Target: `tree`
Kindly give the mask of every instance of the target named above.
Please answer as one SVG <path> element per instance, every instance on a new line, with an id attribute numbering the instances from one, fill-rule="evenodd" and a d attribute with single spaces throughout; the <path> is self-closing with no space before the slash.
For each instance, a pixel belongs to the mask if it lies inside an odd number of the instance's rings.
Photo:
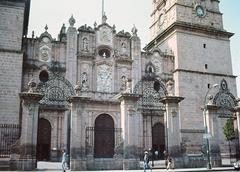
<path id="1" fill-rule="evenodd" d="M 227 120 L 223 129 L 224 129 L 224 133 L 225 137 L 228 142 L 229 147 L 230 161 L 231 163 L 231 150 L 230 143 L 234 138 L 235 140 L 235 134 L 233 120 L 234 119 L 231 118 L 227 119 Z"/>

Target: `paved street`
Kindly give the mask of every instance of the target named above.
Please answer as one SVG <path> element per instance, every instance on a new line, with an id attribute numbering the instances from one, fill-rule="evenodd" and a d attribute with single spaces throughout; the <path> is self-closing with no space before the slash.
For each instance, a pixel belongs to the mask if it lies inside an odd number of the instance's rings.
<path id="1" fill-rule="evenodd" d="M 38 162 L 38 166 L 37 171 L 44 171 L 53 172 L 57 172 L 61 171 L 61 163 L 43 162 Z M 170 171 L 177 172 L 198 172 L 209 171 L 205 169 L 207 168 L 191 168 L 187 169 L 176 169 L 172 170 L 158 169 L 153 169 L 152 172 L 164 172 Z M 234 171 L 234 169 L 230 167 L 223 167 L 219 168 L 214 168 L 210 171 Z M 133 172 L 143 172 L 143 170 L 110 170 L 116 172 L 128 171 Z M 100 172 L 98 171 L 90 171 L 93 172 Z M 147 172 L 151 172 L 150 170 L 147 170 Z M 111 172 L 108 169 L 107 172 Z M 69 171 L 71 170 L 66 170 Z M 102 170 L 101 172 L 103 172 Z"/>

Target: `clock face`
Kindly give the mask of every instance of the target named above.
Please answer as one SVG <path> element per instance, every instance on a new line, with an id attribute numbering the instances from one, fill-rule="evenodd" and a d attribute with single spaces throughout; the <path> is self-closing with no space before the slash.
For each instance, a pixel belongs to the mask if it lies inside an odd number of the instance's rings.
<path id="1" fill-rule="evenodd" d="M 44 39 L 42 39 L 44 43 L 49 43 L 50 42 L 49 38 L 45 37 L 42 38 Z"/>
<path id="2" fill-rule="evenodd" d="M 196 12 L 197 16 L 202 17 L 206 14 L 205 13 L 204 9 L 201 5 L 197 5 L 196 8 Z"/>

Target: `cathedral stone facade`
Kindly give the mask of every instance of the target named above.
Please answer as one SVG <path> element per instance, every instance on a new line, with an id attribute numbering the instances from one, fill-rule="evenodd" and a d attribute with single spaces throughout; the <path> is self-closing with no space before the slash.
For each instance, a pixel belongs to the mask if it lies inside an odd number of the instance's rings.
<path id="1" fill-rule="evenodd" d="M 84 25 L 79 27 L 75 26 L 75 18 L 71 16 L 67 25 L 62 26 L 57 39 L 51 37 L 47 24 L 42 34 L 36 37 L 33 32 L 31 37 L 27 37 L 27 32 L 30 4 L 30 0 L 5 0 L 0 2 L 0 56 L 2 60 L 0 74 L 0 117 L 1 157 L 9 157 L 9 168 L 13 170 L 31 170 L 35 169 L 37 161 L 59 161 L 61 157 L 61 150 L 66 149 L 70 158 L 70 170 L 130 169 L 139 169 L 144 150 L 149 150 L 155 160 L 165 159 L 167 154 L 173 158 L 175 168 L 182 167 L 202 167 L 206 165 L 206 142 L 210 145 L 209 150 L 212 166 L 221 166 L 222 159 L 229 156 L 228 143 L 225 139 L 223 129 L 228 119 L 233 119 L 234 128 L 236 132 L 232 142 L 232 154 L 238 155 L 239 148 L 238 131 L 240 122 L 236 88 L 236 77 L 232 73 L 232 68 L 229 39 L 233 34 L 228 32 L 224 29 L 218 0 L 152 0 L 153 10 L 151 15 L 152 23 L 150 27 L 151 39 L 142 52 L 141 44 L 135 25 L 130 32 L 118 31 L 115 25 L 109 25 L 105 13 L 100 24 L 95 23 L 91 26 Z"/>

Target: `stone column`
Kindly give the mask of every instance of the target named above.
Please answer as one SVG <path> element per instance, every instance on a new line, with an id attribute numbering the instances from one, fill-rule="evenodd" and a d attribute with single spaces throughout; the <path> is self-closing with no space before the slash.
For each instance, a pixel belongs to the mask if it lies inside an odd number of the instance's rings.
<path id="1" fill-rule="evenodd" d="M 72 96 L 70 100 L 71 104 L 71 125 L 70 152 L 70 158 L 71 170 L 75 171 L 78 170 L 87 170 L 87 166 L 86 147 L 86 141 L 85 143 L 86 135 L 86 130 L 85 121 L 83 120 L 87 119 L 87 116 L 85 116 L 84 111 L 84 102 L 89 100 L 90 99 L 86 97 L 74 96 L 73 98 Z"/>
<path id="2" fill-rule="evenodd" d="M 205 133 L 204 138 L 205 140 L 209 142 L 210 146 L 209 145 L 210 161 L 212 166 L 215 167 L 220 167 L 221 165 L 221 159 L 220 144 L 219 146 L 220 141 L 219 130 L 219 126 L 221 126 L 219 122 L 219 117 L 217 113 L 218 107 L 215 105 L 206 105 L 206 108 L 204 112 L 203 110 L 204 120 L 204 124 L 205 128 L 207 125 L 207 133 Z"/>
<path id="3" fill-rule="evenodd" d="M 130 93 L 123 93 L 118 96 L 118 98 L 121 102 L 120 108 L 121 110 L 121 124 L 123 140 L 123 168 L 124 170 L 135 169 L 139 169 L 139 159 L 138 152 L 140 143 L 139 138 L 139 134 L 140 117 L 137 112 L 137 100 L 139 99 L 139 95 L 134 94 Z"/>
<path id="4" fill-rule="evenodd" d="M 166 142 L 167 147 L 167 151 L 170 156 L 174 159 L 174 167 L 177 168 L 181 167 L 183 166 L 183 162 L 179 160 L 177 161 L 175 161 L 176 158 L 181 157 L 182 157 L 181 148 L 181 144 L 180 146 L 181 141 L 180 136 L 180 121 L 179 106 L 179 102 L 181 102 L 184 98 L 182 97 L 172 96 L 168 96 L 160 100 L 160 102 L 164 103 L 166 107 L 165 120 L 165 127 L 167 138 Z"/>
<path id="5" fill-rule="evenodd" d="M 27 92 L 29 93 L 20 93 L 20 97 L 22 101 L 22 117 L 21 134 L 20 138 L 14 146 L 13 145 L 12 152 L 10 162 L 10 168 L 11 170 L 15 170 L 26 171 L 35 170 L 36 166 L 36 153 L 37 139 L 38 123 L 39 101 L 40 100 L 41 100 L 43 96 L 42 94 Z"/>

